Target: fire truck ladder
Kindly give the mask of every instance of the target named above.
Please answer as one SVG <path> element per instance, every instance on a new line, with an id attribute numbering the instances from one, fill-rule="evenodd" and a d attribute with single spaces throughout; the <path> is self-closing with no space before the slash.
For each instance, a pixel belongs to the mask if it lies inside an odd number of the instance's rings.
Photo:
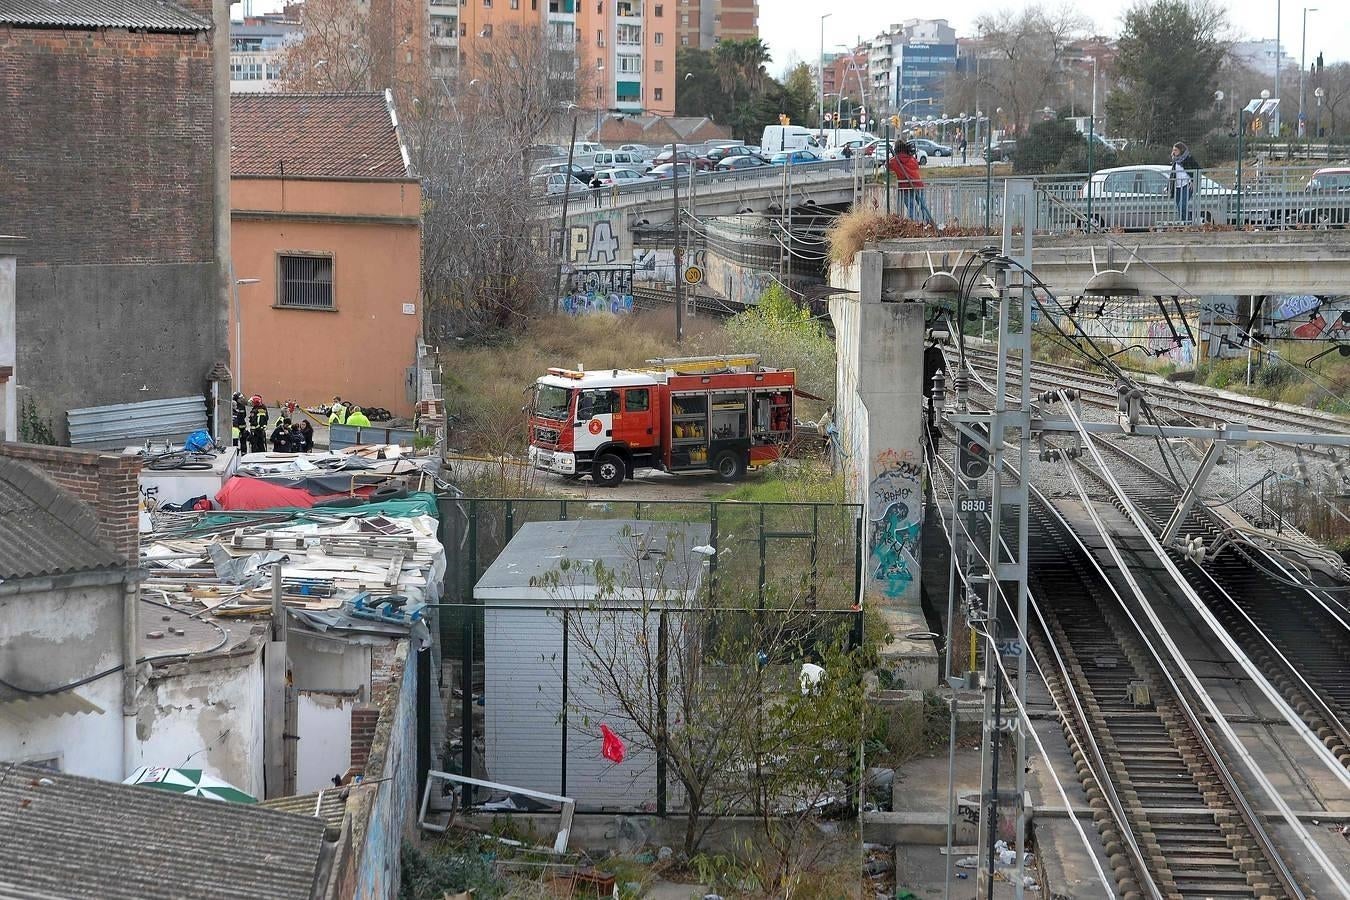
<path id="1" fill-rule="evenodd" d="M 668 371 L 678 375 L 703 374 L 740 369 L 747 371 L 759 368 L 761 357 L 757 354 L 742 354 L 744 355 L 671 358 L 659 358 L 646 360 L 647 365 L 651 370 Z"/>

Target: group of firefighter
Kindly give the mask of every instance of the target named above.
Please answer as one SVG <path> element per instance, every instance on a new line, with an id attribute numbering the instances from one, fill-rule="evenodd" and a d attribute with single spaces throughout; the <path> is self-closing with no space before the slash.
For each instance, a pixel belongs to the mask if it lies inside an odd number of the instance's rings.
<path id="1" fill-rule="evenodd" d="M 264 453 L 270 440 L 272 452 L 311 452 L 314 448 L 313 428 L 304 413 L 293 400 L 280 406 L 270 434 L 267 428 L 272 421 L 267 407 L 260 395 L 254 395 L 246 401 L 242 393 L 235 392 L 232 399 L 232 431 L 233 443 L 240 453 Z M 335 397 L 330 408 L 327 421 L 329 425 L 348 425 L 358 427 L 370 427 L 370 420 L 360 408 L 343 402 L 340 397 Z"/>

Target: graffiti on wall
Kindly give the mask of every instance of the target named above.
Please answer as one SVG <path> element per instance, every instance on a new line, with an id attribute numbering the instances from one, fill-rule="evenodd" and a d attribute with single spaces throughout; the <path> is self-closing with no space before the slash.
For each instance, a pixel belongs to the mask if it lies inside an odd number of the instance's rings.
<path id="1" fill-rule="evenodd" d="M 633 253 L 635 278 L 640 281 L 667 283 L 673 283 L 674 266 L 672 249 L 648 248 L 634 248 Z M 706 250 L 685 248 L 682 253 L 683 265 L 706 268 Z"/>
<path id="2" fill-rule="evenodd" d="M 1350 340 L 1350 301 L 1345 298 L 1325 298 L 1308 295 L 1284 297 L 1271 317 L 1269 330 L 1274 336 L 1303 340 Z"/>
<path id="3" fill-rule="evenodd" d="M 918 555 L 922 498 L 922 459 L 915 451 L 887 449 L 879 454 L 874 461 L 868 500 L 870 577 L 880 586 L 884 596 L 893 598 L 902 596 L 919 576 Z"/>
<path id="4" fill-rule="evenodd" d="M 1240 339 L 1241 328 L 1239 324 L 1236 298 L 1229 296 L 1206 297 L 1201 303 L 1199 319 L 1200 336 L 1205 348 L 1204 356 L 1208 359 L 1220 359 L 1236 357 L 1245 353 L 1245 347 Z"/>
<path id="5" fill-rule="evenodd" d="M 614 214 L 606 212 L 569 216 L 568 235 L 568 254 L 570 262 L 577 265 L 611 265 L 621 262 L 626 262 L 623 238 L 625 234 L 622 219 Z M 561 229 L 554 227 L 550 232 L 550 253 L 556 256 L 562 256 Z"/>
<path id="6" fill-rule="evenodd" d="M 1191 368 L 1194 364 L 1194 345 L 1189 338 L 1181 336 L 1179 331 L 1174 333 L 1172 323 L 1164 320 L 1155 320 L 1147 325 L 1147 339 L 1144 344 L 1156 358 L 1165 359 L 1183 368 Z"/>
<path id="7" fill-rule="evenodd" d="M 569 275 L 568 282 L 569 293 L 559 300 L 560 311 L 572 315 L 595 312 L 607 312 L 615 314 L 631 313 L 633 308 L 633 284 L 634 272 L 631 266 L 576 270 Z"/>

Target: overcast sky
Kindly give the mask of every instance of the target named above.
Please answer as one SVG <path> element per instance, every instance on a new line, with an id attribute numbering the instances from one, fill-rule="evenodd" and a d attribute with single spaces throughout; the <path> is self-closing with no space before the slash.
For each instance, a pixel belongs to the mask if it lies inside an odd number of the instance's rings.
<path id="1" fill-rule="evenodd" d="M 820 16 L 823 9 L 832 13 L 825 21 L 825 47 L 827 54 L 837 43 L 853 44 L 858 38 L 869 39 L 891 24 L 909 18 L 945 17 L 961 37 L 974 34 L 973 21 L 983 13 L 1034 5 L 1028 0 L 945 0 L 936 4 L 892 4 L 893 12 L 885 12 L 888 4 L 864 2 L 824 4 L 816 0 L 760 0 L 760 32 L 774 57 L 769 70 L 776 75 L 793 59 L 814 64 L 820 52 Z M 1350 59 L 1350 21 L 1345 0 L 1314 0 L 1309 5 L 1322 11 L 1308 13 L 1307 58 L 1312 61 L 1321 50 L 1327 63 Z M 1277 0 L 1217 0 L 1228 11 L 1234 36 L 1240 39 L 1275 38 Z M 1098 33 L 1114 36 L 1120 31 L 1120 11 L 1128 4 L 1114 0 L 1081 1 L 1072 5 L 1092 18 Z M 1281 43 L 1297 68 L 1304 5 L 1296 0 L 1285 0 L 1282 5 Z M 1056 2 L 1042 4 L 1054 8 Z"/>

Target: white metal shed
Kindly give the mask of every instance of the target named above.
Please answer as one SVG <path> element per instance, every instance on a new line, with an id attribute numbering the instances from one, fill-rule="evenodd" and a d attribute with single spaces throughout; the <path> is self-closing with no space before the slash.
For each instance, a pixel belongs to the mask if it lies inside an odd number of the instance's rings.
<path id="1" fill-rule="evenodd" d="M 490 780 L 572 797 L 580 810 L 652 811 L 658 802 L 655 754 L 632 747 L 635 728 L 630 720 L 586 684 L 586 652 L 573 640 L 564 666 L 564 612 L 570 629 L 581 623 L 614 622 L 614 632 L 631 637 L 643 632 L 639 613 L 620 621 L 627 606 L 653 605 L 655 597 L 668 608 L 698 602 L 707 556 L 692 549 L 709 543 L 710 528 L 705 524 L 624 520 L 532 522 L 523 526 L 476 584 L 473 596 L 484 605 L 485 761 Z M 599 729 L 601 721 L 629 745 L 628 757 L 618 766 L 601 756 Z M 615 590 L 604 598 L 589 565 L 599 561 L 616 574 Z M 560 567 L 564 559 L 570 562 L 566 588 L 549 588 L 537 582 Z M 599 716 L 568 713 L 566 775 L 563 771 L 564 729 L 561 720 L 566 692 L 569 709 L 603 710 Z M 667 807 L 679 807 L 679 785 L 672 772 L 667 778 Z M 650 640 L 655 647 L 656 625 L 652 620 Z M 595 610 L 611 608 L 602 618 Z M 679 706 L 672 697 L 667 709 Z"/>

